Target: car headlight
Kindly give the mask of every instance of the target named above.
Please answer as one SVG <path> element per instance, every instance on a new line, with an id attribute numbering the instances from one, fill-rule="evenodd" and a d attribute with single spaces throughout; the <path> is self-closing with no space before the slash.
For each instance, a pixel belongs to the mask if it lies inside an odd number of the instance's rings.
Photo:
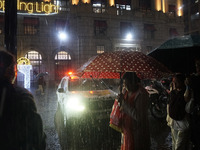
<path id="1" fill-rule="evenodd" d="M 65 103 L 66 111 L 73 111 L 80 112 L 85 110 L 85 106 L 83 105 L 82 100 L 80 96 L 69 96 Z"/>

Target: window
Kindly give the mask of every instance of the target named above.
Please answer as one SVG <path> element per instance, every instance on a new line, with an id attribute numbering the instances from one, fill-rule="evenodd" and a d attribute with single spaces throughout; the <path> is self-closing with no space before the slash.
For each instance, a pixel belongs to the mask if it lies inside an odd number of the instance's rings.
<path id="1" fill-rule="evenodd" d="M 124 39 L 127 35 L 128 34 L 133 32 L 133 28 L 131 23 L 129 22 L 120 22 L 120 31 L 123 38 L 124 36 Z"/>
<path id="2" fill-rule="evenodd" d="M 139 7 L 144 10 L 145 10 L 149 9 L 150 11 L 151 7 L 151 1 L 149 0 L 139 0 Z"/>
<path id="3" fill-rule="evenodd" d="M 60 81 L 62 78 L 63 77 L 65 76 L 67 72 L 71 71 L 71 55 L 67 52 L 63 50 L 59 51 L 55 56 L 55 79 L 56 81 Z"/>
<path id="4" fill-rule="evenodd" d="M 24 23 L 23 21 L 24 25 L 24 34 L 27 35 L 37 35 L 39 32 L 39 18 L 25 17 L 24 18 Z"/>
<path id="5" fill-rule="evenodd" d="M 97 46 L 97 54 L 105 53 L 104 52 L 104 46 Z"/>
<path id="6" fill-rule="evenodd" d="M 59 31 L 57 32 L 61 31 L 65 31 L 69 26 L 69 25 L 68 21 L 61 19 L 56 19 L 55 22 L 56 31 Z"/>
<path id="7" fill-rule="evenodd" d="M 71 56 L 66 52 L 65 51 L 62 51 L 58 52 L 55 56 L 55 60 L 71 60 Z"/>
<path id="8" fill-rule="evenodd" d="M 31 51 L 29 52 L 24 56 L 30 60 L 31 65 L 38 65 L 42 64 L 42 59 L 41 54 L 40 54 L 36 51 Z"/>
<path id="9" fill-rule="evenodd" d="M 193 5 L 190 11 L 191 14 L 197 14 L 198 11 L 199 13 L 199 7 L 196 3 L 196 5 Z"/>
<path id="10" fill-rule="evenodd" d="M 0 15 L 0 35 L 3 34 L 4 24 L 4 15 Z"/>
<path id="11" fill-rule="evenodd" d="M 59 11 L 67 11 L 70 9 L 67 8 L 69 3 L 69 0 L 54 0 L 54 2 L 52 2 L 50 1 L 52 0 L 47 0 L 51 2 L 52 3 L 54 3 L 54 5 L 58 5 L 59 7 Z M 74 0 L 72 0 L 72 1 L 73 1 Z M 75 0 L 75 1 L 76 1 L 77 0 Z M 77 3 L 78 3 L 78 2 L 77 1 Z"/>
<path id="12" fill-rule="evenodd" d="M 104 13 L 105 12 L 106 2 L 105 0 L 92 0 L 92 5 L 94 14 L 95 13 Z"/>
<path id="13" fill-rule="evenodd" d="M 118 10 L 117 11 L 117 15 L 123 15 L 123 10 L 131 10 L 131 0 L 115 0 L 116 7 Z"/>
<path id="14" fill-rule="evenodd" d="M 94 23 L 94 29 L 95 35 L 106 35 L 107 28 L 107 24 L 106 21 L 99 20 L 95 20 Z"/>
<path id="15" fill-rule="evenodd" d="M 144 24 L 144 39 L 154 39 L 154 35 L 155 37 L 154 33 L 156 30 L 153 24 Z"/>
<path id="16" fill-rule="evenodd" d="M 29 59 L 32 66 L 31 75 L 31 80 L 34 80 L 36 78 L 37 74 L 42 72 L 43 71 L 42 68 L 42 58 L 41 54 L 36 51 L 29 51 L 29 52 L 25 54 L 25 57 Z"/>
<path id="17" fill-rule="evenodd" d="M 177 28 L 171 28 L 170 27 L 169 32 L 170 37 L 174 37 L 179 35 L 176 29 Z"/>
<path id="18" fill-rule="evenodd" d="M 170 16 L 175 16 L 176 12 L 176 6 L 174 5 L 170 5 L 168 6 L 169 8 L 169 12 Z"/>
<path id="19" fill-rule="evenodd" d="M 146 51 L 148 54 L 151 50 L 152 52 L 153 47 L 152 49 L 152 46 L 146 46 Z"/>

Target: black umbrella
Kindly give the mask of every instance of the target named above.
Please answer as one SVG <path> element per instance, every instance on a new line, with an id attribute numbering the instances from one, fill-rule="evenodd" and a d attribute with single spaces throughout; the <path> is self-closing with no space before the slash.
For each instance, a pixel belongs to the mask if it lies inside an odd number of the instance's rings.
<path id="1" fill-rule="evenodd" d="M 48 75 L 48 72 L 44 72 L 37 74 L 36 78 L 39 78 L 40 76 L 44 76 Z"/>
<path id="2" fill-rule="evenodd" d="M 148 55 L 154 58 L 166 66 L 172 71 L 175 72 L 179 72 L 189 74 L 195 72 L 195 59 L 200 57 L 200 35 L 188 35 L 186 36 L 181 36 L 170 39 L 165 42 L 159 47 L 149 53 Z"/>

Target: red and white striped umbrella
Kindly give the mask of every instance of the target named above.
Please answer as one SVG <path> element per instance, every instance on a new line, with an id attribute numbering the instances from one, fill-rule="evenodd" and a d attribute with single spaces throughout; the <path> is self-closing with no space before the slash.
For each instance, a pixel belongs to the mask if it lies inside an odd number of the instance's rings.
<path id="1" fill-rule="evenodd" d="M 144 79 L 150 79 L 154 78 L 158 79 L 170 74 L 171 73 L 164 65 L 157 61 L 153 58 L 144 54 L 145 53 L 134 51 L 114 51 L 112 52 L 106 52 L 91 58 L 88 62 L 85 63 L 82 67 L 78 69 L 78 71 L 81 75 L 82 78 L 92 78 L 90 77 L 96 78 L 113 79 L 117 79 L 122 78 L 119 76 L 126 72 L 136 72 L 139 78 Z"/>

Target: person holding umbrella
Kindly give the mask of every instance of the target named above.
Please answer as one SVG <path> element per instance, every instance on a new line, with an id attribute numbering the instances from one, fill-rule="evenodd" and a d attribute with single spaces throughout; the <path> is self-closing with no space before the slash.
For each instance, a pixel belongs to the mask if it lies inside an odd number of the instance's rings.
<path id="1" fill-rule="evenodd" d="M 119 102 L 121 99 L 121 107 L 120 109 L 122 113 L 122 139 L 121 150 L 149 150 L 150 148 L 150 133 L 149 129 L 148 112 L 148 106 L 149 98 L 148 94 L 145 89 L 144 89 L 140 83 L 140 79 L 137 76 L 135 72 L 126 72 L 123 76 L 125 91 L 125 93 L 119 95 Z"/>
<path id="2" fill-rule="evenodd" d="M 36 92 L 40 91 L 39 92 L 42 94 L 40 95 L 44 95 L 44 90 L 46 83 L 44 79 L 44 76 L 42 75 L 40 75 L 38 81 L 38 89 L 36 89 Z"/>

